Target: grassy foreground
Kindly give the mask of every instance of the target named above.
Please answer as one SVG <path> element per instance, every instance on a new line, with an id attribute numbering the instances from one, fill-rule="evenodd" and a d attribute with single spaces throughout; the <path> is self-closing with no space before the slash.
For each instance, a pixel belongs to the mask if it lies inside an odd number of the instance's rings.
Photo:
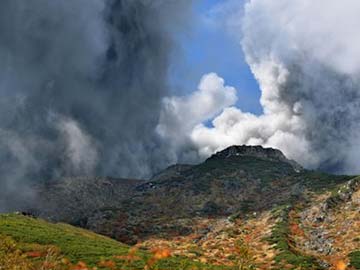
<path id="1" fill-rule="evenodd" d="M 151 252 L 144 251 L 125 245 L 106 237 L 85 230 L 61 223 L 53 224 L 40 219 L 36 219 L 15 214 L 2 214 L 0 217 L 0 270 L 25 270 L 29 269 L 56 270 L 75 269 L 79 270 L 92 269 L 205 269 L 225 269 L 222 267 L 218 267 L 191 261 L 185 258 L 171 256 L 170 250 L 155 250 Z"/>
<path id="2" fill-rule="evenodd" d="M 356 269 L 360 269 L 360 250 L 352 252 L 350 255 L 349 254 L 351 265 Z"/>

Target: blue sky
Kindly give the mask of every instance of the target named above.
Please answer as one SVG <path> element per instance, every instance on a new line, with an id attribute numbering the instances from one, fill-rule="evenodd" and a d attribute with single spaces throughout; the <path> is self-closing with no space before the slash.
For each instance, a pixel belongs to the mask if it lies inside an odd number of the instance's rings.
<path id="1" fill-rule="evenodd" d="M 238 91 L 238 101 L 237 106 L 243 110 L 257 114 L 261 113 L 262 109 L 259 103 L 260 92 L 258 85 L 245 61 L 239 42 L 224 29 L 220 27 L 215 27 L 204 20 L 205 16 L 217 5 L 224 2 L 224 0 L 203 0 L 194 5 L 195 20 L 184 34 L 179 37 L 180 50 L 182 54 L 179 61 L 179 57 L 177 57 L 177 62 L 174 68 L 176 92 L 184 94 L 195 90 L 202 75 L 211 72 L 216 72 L 220 77 L 224 78 L 227 85 L 234 86 Z"/>

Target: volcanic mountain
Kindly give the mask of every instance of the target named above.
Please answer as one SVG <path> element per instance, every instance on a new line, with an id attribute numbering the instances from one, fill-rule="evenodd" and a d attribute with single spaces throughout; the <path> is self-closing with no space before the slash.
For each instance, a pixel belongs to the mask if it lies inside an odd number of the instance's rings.
<path id="1" fill-rule="evenodd" d="M 145 248 L 152 248 L 161 245 L 172 248 L 176 254 L 190 257 L 196 260 L 218 264 L 231 265 L 236 259 L 233 255 L 233 251 L 239 241 L 251 251 L 253 264 L 258 269 L 330 269 L 340 262 L 359 267 L 360 233 L 360 182 L 357 177 L 334 175 L 304 169 L 295 162 L 286 158 L 279 150 L 257 146 L 232 146 L 217 153 L 198 165 L 173 165 L 148 180 L 138 180 L 103 178 L 68 178 L 36 185 L 40 200 L 38 204 L 27 210 L 40 217 L 53 221 L 60 221 L 78 225 L 129 244 L 137 244 Z"/>

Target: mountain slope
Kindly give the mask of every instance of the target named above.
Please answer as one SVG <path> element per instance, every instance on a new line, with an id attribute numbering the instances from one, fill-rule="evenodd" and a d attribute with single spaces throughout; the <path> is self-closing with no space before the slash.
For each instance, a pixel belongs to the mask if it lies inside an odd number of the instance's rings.
<path id="1" fill-rule="evenodd" d="M 103 207 L 117 207 L 121 201 L 131 196 L 135 187 L 145 182 L 144 180 L 126 179 L 119 179 L 107 177 L 68 177 L 40 183 L 34 185 L 34 190 L 37 194 L 38 199 L 35 204 L 25 209 L 26 211 L 38 216 L 54 221 L 63 221 L 75 225 L 85 226 L 88 218 L 95 209 L 99 209 Z"/>
<path id="2" fill-rule="evenodd" d="M 279 150 L 257 146 L 232 146 L 214 155 L 201 164 L 195 165 L 175 165 L 170 167 L 147 181 L 132 181 L 125 189 L 121 180 L 113 179 L 112 185 L 103 185 L 108 179 L 73 179 L 62 184 L 61 180 L 49 190 L 46 185 L 39 188 L 46 199 L 59 198 L 50 208 L 44 203 L 36 209 L 44 217 L 80 225 L 99 233 L 129 244 L 137 244 L 145 249 L 164 248 L 173 250 L 174 254 L 188 257 L 196 261 L 230 266 L 239 264 L 239 257 L 243 261 L 246 253 L 246 264 L 258 269 L 346 269 L 340 267 L 351 264 L 359 270 L 359 253 L 360 249 L 359 232 L 360 208 L 358 179 L 351 176 L 332 175 L 304 169 L 293 161 L 288 160 Z"/>
<path id="3" fill-rule="evenodd" d="M 270 210 L 275 206 L 286 203 L 297 198 L 301 198 L 306 190 L 320 190 L 324 188 L 328 188 L 332 185 L 346 181 L 350 177 L 329 175 L 305 170 L 292 161 L 287 160 L 280 151 L 272 149 L 265 149 L 261 147 L 231 147 L 212 156 L 203 163 L 193 166 L 182 166 L 172 167 L 148 182 L 138 185 L 132 196 L 114 208 L 98 209 L 88 220 L 87 226 L 91 229 L 129 243 L 134 243 L 139 240 L 159 234 L 165 235 L 183 235 L 190 234 L 192 230 L 192 218 L 197 217 L 226 217 L 232 215 L 247 216 L 249 213 Z"/>
<path id="4" fill-rule="evenodd" d="M 103 269 L 115 269 L 115 267 L 123 267 L 129 269 L 143 269 L 147 265 L 153 267 L 160 267 L 174 269 L 182 269 L 181 265 L 187 265 L 191 267 L 197 267 L 200 269 L 221 269 L 219 267 L 193 262 L 183 257 L 179 257 L 173 256 L 165 250 L 157 250 L 152 253 L 133 248 L 109 238 L 98 235 L 92 232 L 65 224 L 57 223 L 49 223 L 43 220 L 25 216 L 18 214 L 2 214 L 0 217 L 0 269 L 8 270 L 13 269 L 22 270 L 41 269 L 45 270 L 86 269 L 97 266 Z"/>
<path id="5" fill-rule="evenodd" d="M 164 246 L 170 246 L 176 253 L 212 263 L 232 265 L 237 258 L 233 256 L 235 244 L 240 243 L 247 248 L 252 258 L 252 263 L 258 269 L 340 269 L 344 265 L 352 265 L 355 269 L 359 269 L 360 233 L 360 178 L 355 178 L 343 184 L 339 185 L 331 191 L 321 192 L 307 192 L 301 200 L 293 200 L 286 204 L 245 217 L 233 216 L 226 218 L 200 218 L 194 219 L 193 231 L 190 235 L 170 238 L 154 237 L 146 240 L 142 243 L 145 247 Z"/>

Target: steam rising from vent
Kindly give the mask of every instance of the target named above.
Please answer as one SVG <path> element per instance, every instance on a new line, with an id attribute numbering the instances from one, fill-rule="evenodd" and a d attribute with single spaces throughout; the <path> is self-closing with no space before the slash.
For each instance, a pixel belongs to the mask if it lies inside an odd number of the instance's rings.
<path id="1" fill-rule="evenodd" d="M 164 98 L 159 124 L 157 128 L 158 133 L 164 141 L 167 141 L 177 160 L 184 160 L 188 162 L 193 162 L 198 161 L 199 155 L 196 154 L 197 150 L 188 136 L 197 125 L 212 118 L 218 114 L 226 107 L 233 105 L 237 101 L 236 89 L 232 87 L 226 86 L 224 80 L 214 73 L 203 75 L 197 90 L 188 96 L 180 97 L 170 97 Z"/>
<path id="2" fill-rule="evenodd" d="M 232 17 L 230 25 L 243 27 L 231 29 L 237 35 L 241 37 L 241 43 L 248 63 L 262 90 L 261 102 L 264 111 L 263 115 L 258 116 L 243 112 L 236 108 L 226 108 L 221 115 L 213 119 L 213 128 L 200 124 L 191 133 L 192 141 L 203 155 L 208 155 L 227 146 L 234 144 L 259 144 L 279 148 L 289 157 L 310 168 L 317 168 L 339 173 L 359 173 L 360 147 L 360 37 L 356 31 L 360 26 L 359 12 L 360 2 L 355 0 L 338 1 L 334 0 L 297 0 L 293 1 L 283 0 L 251 0 L 246 4 L 244 18 Z"/>
<path id="3" fill-rule="evenodd" d="M 9 208 L 5 195 L 9 198 L 16 194 L 20 194 L 26 180 L 49 179 L 65 175 L 101 175 L 141 177 L 146 176 L 169 163 L 168 153 L 161 147 L 155 129 L 159 120 L 162 98 L 167 95 L 167 73 L 172 44 L 170 30 L 181 27 L 188 18 L 191 1 L 165 0 L 70 0 L 35 0 L 31 1 L 13 0 L 3 0 L 0 4 L 0 196 L 0 208 Z"/>

